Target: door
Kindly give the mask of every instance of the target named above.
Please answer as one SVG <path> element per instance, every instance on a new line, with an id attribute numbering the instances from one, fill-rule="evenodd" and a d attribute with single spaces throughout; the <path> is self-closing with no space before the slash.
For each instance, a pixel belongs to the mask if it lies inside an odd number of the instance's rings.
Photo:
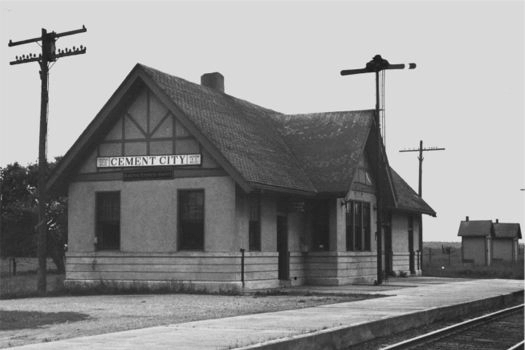
<path id="1" fill-rule="evenodd" d="M 385 277 L 388 278 L 388 276 L 392 274 L 393 270 L 393 262 L 392 239 L 392 228 L 391 223 L 392 221 L 390 217 L 389 218 L 388 222 L 389 224 L 384 227 L 385 229 L 385 273 L 386 271 Z"/>
<path id="2" fill-rule="evenodd" d="M 277 240 L 278 262 L 278 278 L 281 280 L 289 280 L 289 260 L 288 241 L 287 218 L 288 217 L 279 215 L 277 218 Z"/>
<path id="3" fill-rule="evenodd" d="M 415 262 L 414 241 L 414 231 L 413 227 L 414 225 L 413 216 L 409 214 L 408 219 L 408 232 L 409 254 L 409 266 L 410 272 L 411 274 L 415 274 Z"/>

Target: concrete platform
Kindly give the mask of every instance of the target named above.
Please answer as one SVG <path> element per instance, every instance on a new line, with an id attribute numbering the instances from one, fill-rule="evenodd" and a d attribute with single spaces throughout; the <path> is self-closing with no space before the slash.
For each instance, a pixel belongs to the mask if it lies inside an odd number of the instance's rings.
<path id="1" fill-rule="evenodd" d="M 503 306 L 523 295 L 524 282 L 520 280 L 471 280 L 417 277 L 390 280 L 382 286 L 357 285 L 334 287 L 299 287 L 290 289 L 292 293 L 349 294 L 379 294 L 386 297 L 309 308 L 200 321 L 99 335 L 17 347 L 16 349 L 143 349 L 151 350 L 164 349 L 340 349 L 360 342 L 436 321 L 454 317 L 461 314 L 494 306 Z"/>

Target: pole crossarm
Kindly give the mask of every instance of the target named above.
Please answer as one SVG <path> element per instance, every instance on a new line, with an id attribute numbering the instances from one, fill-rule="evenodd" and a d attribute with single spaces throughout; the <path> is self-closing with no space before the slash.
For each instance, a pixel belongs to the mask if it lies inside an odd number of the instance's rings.
<path id="1" fill-rule="evenodd" d="M 70 56 L 74 55 L 85 54 L 87 50 L 87 48 L 81 45 L 79 48 L 75 47 L 71 49 L 59 49 L 58 52 L 54 56 L 55 60 L 62 57 Z M 22 64 L 32 62 L 37 62 L 42 60 L 42 56 L 40 53 L 38 56 L 34 54 L 30 54 L 28 55 L 16 56 L 16 60 L 10 62 L 10 65 Z"/>
<path id="2" fill-rule="evenodd" d="M 59 33 L 52 32 L 48 33 L 49 36 L 55 38 L 55 39 L 60 37 L 77 34 L 80 33 L 87 32 L 87 28 L 83 25 L 81 29 L 75 30 Z M 11 40 L 9 41 L 8 46 L 11 47 L 41 41 L 44 39 L 42 37 L 38 37 L 36 38 L 28 39 L 15 42 Z"/>
<path id="3" fill-rule="evenodd" d="M 423 151 L 438 151 L 445 150 L 445 148 L 435 147 L 427 147 L 429 148 L 424 148 L 422 149 L 418 148 L 414 148 L 399 150 L 399 152 L 418 152 L 422 150 Z"/>
<path id="4" fill-rule="evenodd" d="M 417 152 L 419 153 L 418 157 L 419 163 L 419 170 L 418 189 L 418 193 L 421 198 L 422 196 L 422 163 L 424 159 L 423 156 L 423 152 L 428 151 L 442 151 L 446 149 L 442 147 L 423 147 L 423 142 L 424 141 L 420 140 L 420 144 L 418 148 L 411 148 L 407 149 L 399 150 L 399 152 Z"/>
<path id="5" fill-rule="evenodd" d="M 55 43 L 58 38 L 62 37 L 86 32 L 87 30 L 85 26 L 80 29 L 59 33 L 51 32 L 49 33 L 43 28 L 41 37 L 14 42 L 11 39 L 7 45 L 10 47 L 42 41 L 42 53 L 37 55 L 32 53 L 15 57 L 15 60 L 10 62 L 10 65 L 14 65 L 35 62 L 53 62 L 62 57 L 77 55 L 86 53 L 87 48 L 83 46 L 61 49 L 56 50 Z"/>

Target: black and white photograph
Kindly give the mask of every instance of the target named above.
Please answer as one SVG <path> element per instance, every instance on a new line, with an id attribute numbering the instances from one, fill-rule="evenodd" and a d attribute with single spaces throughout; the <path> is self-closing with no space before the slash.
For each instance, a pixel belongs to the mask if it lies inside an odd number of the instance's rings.
<path id="1" fill-rule="evenodd" d="M 300 350 L 447 349 L 506 350 L 524 348 L 524 247 L 521 228 L 525 218 L 525 2 L 463 0 L 211 1 L 0 1 L 0 334 L 0 349 L 54 350 L 85 349 L 231 349 Z"/>

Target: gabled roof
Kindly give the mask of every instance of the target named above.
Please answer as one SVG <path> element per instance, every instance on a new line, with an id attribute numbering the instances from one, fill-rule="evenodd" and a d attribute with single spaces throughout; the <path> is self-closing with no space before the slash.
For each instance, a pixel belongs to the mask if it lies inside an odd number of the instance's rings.
<path id="1" fill-rule="evenodd" d="M 266 188 L 313 195 L 317 192 L 299 162 L 293 155 L 277 130 L 273 126 L 271 116 L 279 113 L 233 97 L 219 91 L 178 78 L 140 64 L 137 64 L 117 90 L 67 153 L 51 175 L 48 181 L 48 188 L 59 186 L 73 173 L 75 168 L 86 155 L 87 151 L 94 143 L 97 135 L 107 127 L 114 112 L 137 85 L 145 86 L 154 92 L 157 96 L 175 116 L 197 139 L 239 185 L 248 192 L 256 188 Z"/>
<path id="2" fill-rule="evenodd" d="M 315 193 L 316 189 L 278 132 L 271 124 L 271 117 L 280 113 L 249 103 L 213 89 L 189 82 L 183 79 L 169 75 L 149 67 L 139 65 L 162 91 L 196 127 L 224 156 L 246 181 L 255 187 L 259 185 L 296 190 Z"/>
<path id="3" fill-rule="evenodd" d="M 461 221 L 458 233 L 458 236 L 467 237 L 483 237 L 492 236 L 494 231 L 493 230 L 493 226 L 492 221 L 488 220 L 471 220 L 467 221 Z"/>
<path id="4" fill-rule="evenodd" d="M 257 189 L 267 189 L 305 195 L 345 193 L 349 190 L 355 170 L 368 142 L 374 145 L 369 136 L 377 131 L 373 119 L 373 111 L 352 111 L 294 115 L 287 115 L 261 107 L 218 91 L 159 71 L 141 64 L 137 64 L 98 114 L 59 163 L 48 180 L 48 189 L 66 183 L 86 157 L 91 149 L 116 119 L 118 114 L 140 89 L 145 88 L 151 90 L 179 121 L 234 180 L 247 192 Z M 382 188 L 392 193 L 392 202 L 395 207 L 395 191 L 403 195 L 408 193 L 406 182 L 397 180 L 400 189 L 394 191 L 392 177 L 385 152 L 381 147 L 381 162 L 385 164 Z M 435 215 L 434 211 L 423 202 L 417 200 L 408 201 L 406 208 Z"/>
<path id="5" fill-rule="evenodd" d="M 436 216 L 436 212 L 418 195 L 394 169 L 390 168 L 395 189 L 397 197 L 397 209 L 408 211 L 412 211 L 417 212 L 424 213 L 432 216 Z"/>
<path id="6" fill-rule="evenodd" d="M 517 238 L 521 239 L 522 237 L 520 225 L 519 223 L 494 223 L 494 232 L 495 238 Z"/>

